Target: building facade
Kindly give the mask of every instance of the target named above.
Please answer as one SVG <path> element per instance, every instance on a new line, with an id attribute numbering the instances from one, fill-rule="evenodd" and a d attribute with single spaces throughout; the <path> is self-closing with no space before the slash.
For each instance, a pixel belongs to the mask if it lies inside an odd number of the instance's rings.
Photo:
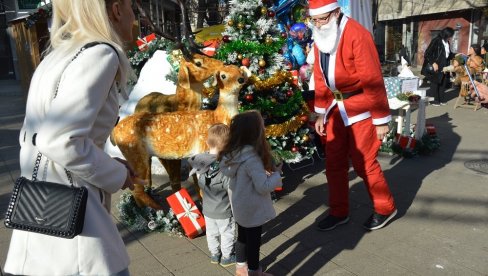
<path id="1" fill-rule="evenodd" d="M 451 50 L 456 53 L 467 53 L 471 44 L 478 44 L 483 45 L 488 39 L 488 0 L 470 0 L 462 1 L 440 0 L 376 0 L 377 8 L 376 24 L 377 28 L 375 39 L 378 46 L 378 50 L 385 60 L 398 60 L 399 49 L 404 45 L 409 51 L 412 65 L 421 65 L 423 61 L 423 54 L 432 39 L 445 27 L 452 27 L 455 31 L 451 46 Z"/>

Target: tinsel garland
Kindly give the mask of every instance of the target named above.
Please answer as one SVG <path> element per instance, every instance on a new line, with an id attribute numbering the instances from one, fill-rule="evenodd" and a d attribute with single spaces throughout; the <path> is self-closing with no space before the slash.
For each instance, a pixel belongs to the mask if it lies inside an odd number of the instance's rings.
<path id="1" fill-rule="evenodd" d="M 166 214 L 163 210 L 156 210 L 149 207 L 140 208 L 137 205 L 131 192 L 125 192 L 120 196 L 120 200 L 117 204 L 117 208 L 119 212 L 119 217 L 122 223 L 128 227 L 131 231 L 159 232 L 163 232 L 182 237 L 183 235 L 183 230 L 171 208 Z M 154 197 L 154 193 L 147 187 L 146 192 Z"/>
<path id="2" fill-rule="evenodd" d="M 280 85 L 285 82 L 292 83 L 293 83 L 293 77 L 290 71 L 278 71 L 271 77 L 264 80 L 261 80 L 258 76 L 254 75 L 252 75 L 249 79 L 249 83 L 254 85 L 255 91 L 259 91 L 268 90 L 272 88 Z"/>
<path id="3" fill-rule="evenodd" d="M 296 132 L 298 128 L 299 128 L 307 122 L 303 121 L 304 116 L 308 116 L 309 111 L 305 104 L 303 107 L 300 113 L 296 116 L 294 116 L 289 120 L 283 123 L 279 124 L 275 124 L 266 126 L 266 135 L 267 137 L 274 136 L 274 137 L 281 136 L 285 135 L 290 132 Z"/>
<path id="4" fill-rule="evenodd" d="M 278 52 L 283 46 L 285 42 L 283 39 L 280 39 L 269 44 L 262 43 L 255 41 L 243 41 L 245 40 L 232 41 L 222 44 L 218 50 L 215 56 L 217 59 L 225 61 L 228 56 L 236 52 L 242 54 L 250 53 L 251 54 L 268 55 L 272 55 Z"/>

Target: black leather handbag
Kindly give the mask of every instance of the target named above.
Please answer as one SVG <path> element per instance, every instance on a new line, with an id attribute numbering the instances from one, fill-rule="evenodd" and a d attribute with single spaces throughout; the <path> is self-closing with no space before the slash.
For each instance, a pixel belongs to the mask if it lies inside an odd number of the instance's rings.
<path id="1" fill-rule="evenodd" d="M 32 179 L 30 180 L 24 177 L 19 177 L 16 182 L 8 205 L 4 223 L 7 228 L 33 232 L 64 238 L 70 239 L 81 233 L 83 229 L 88 190 L 84 187 L 74 187 L 72 178 L 70 172 L 65 170 L 71 185 L 70 186 L 63 184 L 41 181 L 37 181 L 37 173 L 42 154 L 38 153 Z"/>
<path id="2" fill-rule="evenodd" d="M 82 232 L 84 224 L 85 215 L 88 192 L 86 187 L 74 187 L 73 180 L 70 172 L 65 169 L 70 185 L 41 181 L 37 181 L 37 175 L 42 156 L 43 155 L 39 152 L 35 163 L 32 180 L 20 176 L 16 181 L 10 200 L 4 222 L 5 226 L 12 229 L 27 231 L 69 239 L 73 238 Z M 101 43 L 99 42 L 93 42 L 87 44 L 80 49 L 72 59 L 71 62 L 85 49 Z M 54 99 L 58 93 L 59 81 L 54 95 Z"/>
<path id="3" fill-rule="evenodd" d="M 422 67 L 421 70 L 421 74 L 425 76 L 426 77 L 433 75 L 435 72 L 433 66 L 433 65 L 428 62 L 425 62 Z"/>

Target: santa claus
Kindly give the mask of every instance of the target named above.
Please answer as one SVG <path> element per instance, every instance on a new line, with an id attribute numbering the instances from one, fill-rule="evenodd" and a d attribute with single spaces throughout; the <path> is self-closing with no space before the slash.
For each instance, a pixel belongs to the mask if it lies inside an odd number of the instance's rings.
<path id="1" fill-rule="evenodd" d="M 365 229 L 373 230 L 382 228 L 396 215 L 397 211 L 387 183 L 377 159 L 377 154 L 382 140 L 389 131 L 388 124 L 391 118 L 378 55 L 371 33 L 356 21 L 343 14 L 336 0 L 309 0 L 309 24 L 313 32 L 315 61 L 314 66 L 315 96 L 315 110 L 319 115 L 315 125 L 316 132 L 322 136 L 326 135 L 326 174 L 328 182 L 330 212 L 318 225 L 319 230 L 330 230 L 349 221 L 349 181 L 348 174 L 350 157 L 355 171 L 364 181 L 373 204 L 374 212 L 364 224 Z"/>

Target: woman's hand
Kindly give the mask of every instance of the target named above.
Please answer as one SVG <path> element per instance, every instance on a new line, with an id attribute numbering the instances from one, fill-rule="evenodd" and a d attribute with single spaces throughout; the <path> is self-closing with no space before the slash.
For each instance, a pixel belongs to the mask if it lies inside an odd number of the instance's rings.
<path id="1" fill-rule="evenodd" d="M 125 181 L 124 184 L 121 189 L 124 190 L 127 188 L 131 189 L 129 190 L 134 190 L 134 181 L 137 177 L 136 173 L 135 172 L 131 166 L 129 165 L 127 161 L 117 157 L 114 159 L 123 164 L 127 169 L 127 176 Z"/>
<path id="2" fill-rule="evenodd" d="M 434 62 L 432 65 L 435 72 L 437 72 L 439 68 L 438 64 Z"/>
<path id="3" fill-rule="evenodd" d="M 134 190 L 134 185 L 133 178 L 129 170 L 127 170 L 127 176 L 125 181 L 124 184 L 121 189 L 124 190 L 128 188 L 130 190 Z"/>

